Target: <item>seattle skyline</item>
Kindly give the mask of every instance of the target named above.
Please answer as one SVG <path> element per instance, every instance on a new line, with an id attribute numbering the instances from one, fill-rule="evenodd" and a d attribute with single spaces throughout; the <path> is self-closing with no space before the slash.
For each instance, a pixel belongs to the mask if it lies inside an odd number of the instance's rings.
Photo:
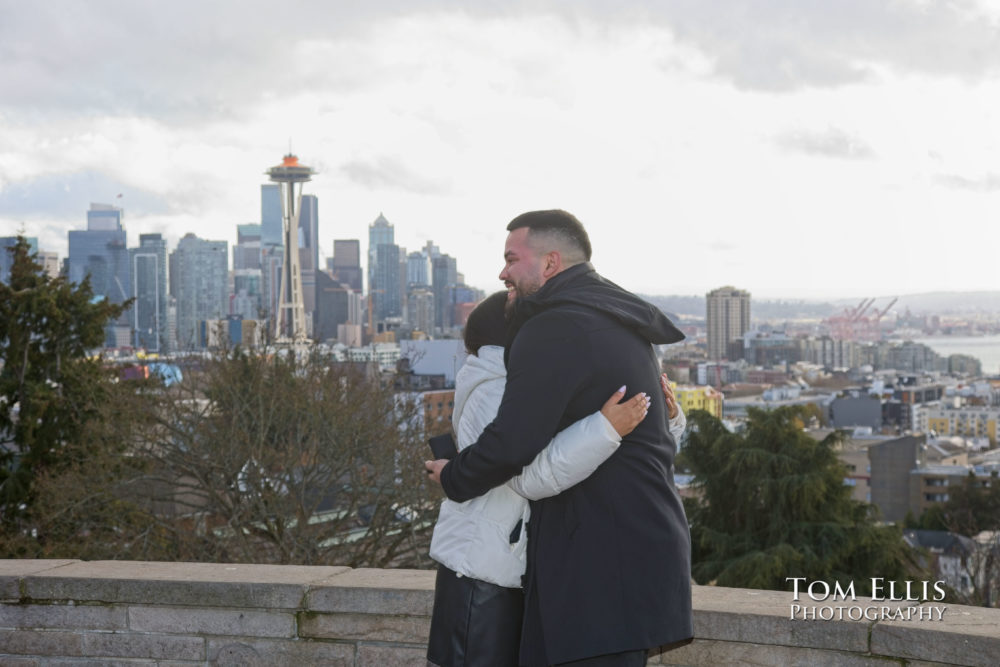
<path id="1" fill-rule="evenodd" d="M 236 224 L 259 222 L 259 189 L 265 170 L 290 149 L 318 171 L 307 192 L 318 196 L 321 250 L 331 257 L 333 238 L 366 238 L 367 226 L 382 213 L 396 226 L 397 244 L 414 250 L 433 238 L 461 260 L 467 284 L 496 290 L 507 221 L 527 209 L 562 207 L 578 216 L 592 235 L 596 269 L 628 289 L 649 294 L 700 294 L 733 283 L 761 298 L 823 298 L 996 288 L 993 250 L 1000 241 L 1000 126 L 992 100 L 1000 98 L 1000 8 L 976 2 L 714 3 L 599 3 L 524 2 L 491 8 L 440 2 L 304 5 L 281 16 L 254 2 L 199 8 L 196 22 L 189 1 L 167 7 L 141 2 L 46 3 L 38 7 L 0 0 L 5 19 L 0 28 L 0 237 L 23 232 L 65 257 L 67 231 L 84 228 L 89 202 L 122 206 L 131 246 L 142 233 L 162 233 L 172 248 L 186 232 L 235 244 Z"/>

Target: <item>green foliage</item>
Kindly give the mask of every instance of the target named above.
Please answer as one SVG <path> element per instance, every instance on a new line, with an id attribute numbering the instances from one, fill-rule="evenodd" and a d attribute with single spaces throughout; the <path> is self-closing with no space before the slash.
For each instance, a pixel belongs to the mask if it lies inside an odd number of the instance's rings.
<path id="1" fill-rule="evenodd" d="M 437 507 L 423 471 L 425 429 L 414 398 L 394 393 L 391 380 L 374 370 L 312 356 L 250 354 L 237 348 L 184 369 L 185 382 L 167 388 L 157 381 L 118 381 L 116 372 L 87 353 L 104 342 L 104 325 L 128 307 L 95 300 L 88 281 L 77 285 L 45 275 L 22 240 L 16 245 L 10 283 L 0 286 L 0 436 L 0 555 L 11 557 L 266 562 L 363 566 L 429 566 L 427 550 Z"/>
<path id="2" fill-rule="evenodd" d="M 809 416 L 798 408 L 783 407 L 772 411 L 749 410 L 747 429 L 741 434 L 730 433 L 719 420 L 700 410 L 688 415 L 691 428 L 684 456 L 694 477 L 696 497 L 686 502 L 692 532 L 693 576 L 700 583 L 749 588 L 789 589 L 788 576 L 844 582 L 857 581 L 859 594 L 874 576 L 891 580 L 904 578 L 911 563 L 899 528 L 877 525 L 870 507 L 853 500 L 844 481 L 846 472 L 833 450 L 841 435 L 835 433 L 818 442 L 802 431 L 802 423 Z"/>
<path id="3" fill-rule="evenodd" d="M 1000 481 L 993 477 L 988 485 L 979 480 L 974 473 L 970 472 L 961 485 L 948 487 L 949 499 L 934 512 L 940 517 L 939 522 L 952 532 L 967 536 L 973 536 L 983 531 L 993 531 L 1000 530 Z M 932 514 L 933 507 L 924 512 L 924 516 Z"/>
<path id="4" fill-rule="evenodd" d="M 95 417 L 111 379 L 99 362 L 87 358 L 88 352 L 103 342 L 105 324 L 122 313 L 128 304 L 117 305 L 95 300 L 88 279 L 77 286 L 64 278 L 51 278 L 34 259 L 24 238 L 20 236 L 16 245 L 10 249 L 13 259 L 9 282 L 0 286 L 0 435 L 6 444 L 0 453 L 0 521 L 8 531 L 24 516 L 33 502 L 34 482 L 37 477 L 71 460 L 66 447 L 79 437 L 89 420 Z"/>

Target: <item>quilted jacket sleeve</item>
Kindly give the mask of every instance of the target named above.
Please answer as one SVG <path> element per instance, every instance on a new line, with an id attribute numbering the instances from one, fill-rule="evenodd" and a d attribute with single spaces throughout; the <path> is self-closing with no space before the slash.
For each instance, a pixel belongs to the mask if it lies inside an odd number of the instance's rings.
<path id="1" fill-rule="evenodd" d="M 619 435 L 602 413 L 596 412 L 576 422 L 558 433 L 553 439 L 520 474 L 509 481 L 508 485 L 521 496 L 533 500 L 553 496 L 587 478 L 594 470 L 617 450 L 621 440 Z"/>
<path id="2" fill-rule="evenodd" d="M 686 428 L 687 423 L 685 415 L 682 408 L 678 405 L 678 415 L 674 418 L 669 420 L 669 430 L 676 443 L 679 445 L 682 436 Z"/>

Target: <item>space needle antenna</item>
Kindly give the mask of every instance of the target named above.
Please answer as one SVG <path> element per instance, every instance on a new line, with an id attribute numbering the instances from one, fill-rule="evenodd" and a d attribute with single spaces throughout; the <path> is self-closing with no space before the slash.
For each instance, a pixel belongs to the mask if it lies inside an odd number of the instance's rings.
<path id="1" fill-rule="evenodd" d="M 281 164 L 270 168 L 266 173 L 271 181 L 279 184 L 282 210 L 284 250 L 279 305 L 274 334 L 278 344 L 296 344 L 305 343 L 307 338 L 298 241 L 298 232 L 303 183 L 310 181 L 315 171 L 299 162 L 297 157 L 289 150 Z"/>

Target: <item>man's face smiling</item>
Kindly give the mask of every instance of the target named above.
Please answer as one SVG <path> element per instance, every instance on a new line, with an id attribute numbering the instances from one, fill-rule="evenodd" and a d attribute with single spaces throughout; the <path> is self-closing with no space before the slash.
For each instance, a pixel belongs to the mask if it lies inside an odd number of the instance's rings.
<path id="1" fill-rule="evenodd" d="M 543 258 L 544 254 L 536 251 L 530 244 L 528 238 L 529 228 L 523 227 L 511 231 L 507 238 L 504 255 L 505 265 L 498 276 L 504 283 L 508 290 L 507 303 L 512 303 L 516 298 L 530 295 L 537 291 L 545 282 Z"/>

